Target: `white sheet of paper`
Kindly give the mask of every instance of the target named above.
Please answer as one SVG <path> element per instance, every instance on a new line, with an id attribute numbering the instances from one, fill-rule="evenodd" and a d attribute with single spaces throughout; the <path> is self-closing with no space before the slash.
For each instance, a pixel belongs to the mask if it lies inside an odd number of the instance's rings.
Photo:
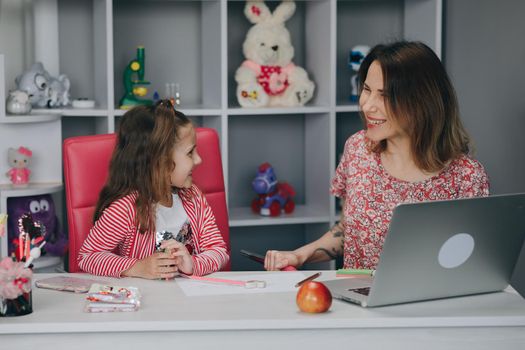
<path id="1" fill-rule="evenodd" d="M 207 296 L 214 295 L 237 294 L 265 293 L 280 292 L 285 292 L 296 291 L 295 284 L 308 276 L 301 272 L 273 272 L 271 273 L 262 273 L 223 275 L 214 275 L 213 277 L 223 278 L 240 281 L 259 280 L 266 282 L 266 288 L 255 288 L 251 289 L 236 285 L 231 285 L 223 283 L 218 283 L 193 280 L 181 277 L 177 277 L 175 280 L 177 284 L 182 290 L 186 296 Z"/>

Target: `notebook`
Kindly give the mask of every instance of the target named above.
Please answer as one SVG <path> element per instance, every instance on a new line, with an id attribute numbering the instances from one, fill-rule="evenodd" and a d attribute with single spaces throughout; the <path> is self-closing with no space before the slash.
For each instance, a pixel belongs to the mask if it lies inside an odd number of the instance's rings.
<path id="1" fill-rule="evenodd" d="M 374 276 L 338 279 L 324 282 L 335 298 L 355 303 L 365 307 L 370 307 L 483 293 L 499 291 L 507 287 L 523 245 L 525 234 L 525 193 L 478 198 L 436 201 L 399 205 L 394 210 L 377 269 Z"/>
<path id="2" fill-rule="evenodd" d="M 88 279 L 84 278 L 80 278 L 67 276 L 56 276 L 54 277 L 40 279 L 35 282 L 35 285 L 40 288 L 71 292 L 78 293 L 84 293 L 88 292 L 90 288 L 93 283 L 105 283 L 105 281 Z"/>

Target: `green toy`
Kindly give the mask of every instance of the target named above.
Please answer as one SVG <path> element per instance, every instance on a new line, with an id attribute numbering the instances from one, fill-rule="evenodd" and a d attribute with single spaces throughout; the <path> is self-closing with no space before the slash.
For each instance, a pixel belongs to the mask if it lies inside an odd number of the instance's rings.
<path id="1" fill-rule="evenodd" d="M 133 59 L 127 66 L 124 72 L 123 81 L 125 89 L 125 94 L 120 101 L 120 109 L 129 109 L 138 105 L 152 105 L 152 100 L 138 98 L 145 96 L 148 90 L 144 85 L 149 85 L 150 82 L 144 80 L 145 64 L 145 51 L 144 47 L 140 46 L 137 49 L 137 54 L 136 59 Z M 136 79 L 132 79 L 134 74 L 136 74 Z"/>

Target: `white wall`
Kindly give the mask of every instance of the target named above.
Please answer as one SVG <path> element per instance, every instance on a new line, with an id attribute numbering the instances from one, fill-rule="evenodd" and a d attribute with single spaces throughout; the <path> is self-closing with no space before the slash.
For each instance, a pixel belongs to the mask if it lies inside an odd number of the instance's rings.
<path id="1" fill-rule="evenodd" d="M 485 166 L 491 181 L 491 193 L 525 192 L 525 70 L 523 66 L 525 62 L 525 2 L 512 0 L 450 0 L 445 2 L 444 19 L 444 60 L 449 73 L 457 90 L 462 118 L 475 143 L 477 150 L 476 156 Z"/>

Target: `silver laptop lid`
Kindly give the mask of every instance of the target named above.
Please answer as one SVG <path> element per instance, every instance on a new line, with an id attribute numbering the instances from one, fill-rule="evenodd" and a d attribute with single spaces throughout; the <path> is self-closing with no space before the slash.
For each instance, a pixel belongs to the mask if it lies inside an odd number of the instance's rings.
<path id="1" fill-rule="evenodd" d="M 508 284 L 522 246 L 525 234 L 525 194 L 512 194 L 479 198 L 439 201 L 399 205 L 394 211 L 377 270 L 368 300 L 368 306 L 375 306 L 472 294 L 503 290 Z"/>

